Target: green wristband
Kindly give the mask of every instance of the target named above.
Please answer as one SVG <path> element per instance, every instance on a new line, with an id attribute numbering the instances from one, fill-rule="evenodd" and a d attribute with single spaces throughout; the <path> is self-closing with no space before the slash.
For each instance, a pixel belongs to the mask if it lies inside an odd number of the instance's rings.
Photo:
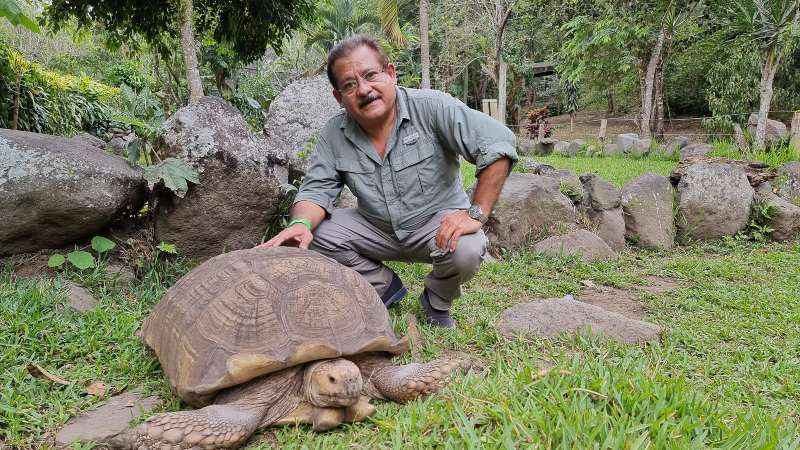
<path id="1" fill-rule="evenodd" d="M 299 224 L 297 223 L 303 224 L 311 231 L 313 227 L 311 221 L 307 219 L 303 218 L 296 218 L 292 220 L 291 220 L 288 225 L 287 227 L 293 226 L 295 224 Z"/>

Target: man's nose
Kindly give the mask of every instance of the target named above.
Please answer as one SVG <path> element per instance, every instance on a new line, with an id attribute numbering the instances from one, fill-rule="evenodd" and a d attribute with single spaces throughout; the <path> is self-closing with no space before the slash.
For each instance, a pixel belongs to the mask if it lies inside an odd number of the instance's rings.
<path id="1" fill-rule="evenodd" d="M 357 91 L 357 95 L 360 96 L 365 96 L 371 92 L 372 88 L 372 86 L 367 81 L 362 78 L 358 79 Z"/>

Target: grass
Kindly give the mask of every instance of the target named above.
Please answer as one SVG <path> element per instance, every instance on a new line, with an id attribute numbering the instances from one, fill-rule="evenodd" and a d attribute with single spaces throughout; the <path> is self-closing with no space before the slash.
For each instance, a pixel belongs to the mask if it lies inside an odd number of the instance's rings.
<path id="1" fill-rule="evenodd" d="M 512 254 L 503 263 L 486 263 L 466 288 L 453 313 L 461 328 L 454 332 L 421 327 L 426 359 L 454 350 L 470 352 L 485 361 L 486 371 L 457 377 L 442 393 L 404 405 L 379 402 L 377 414 L 364 423 L 347 425 L 322 435 L 302 426 L 262 430 L 251 442 L 248 449 L 443 448 L 447 449 L 546 448 L 729 448 L 800 449 L 800 270 L 800 244 L 762 244 L 730 239 L 713 243 L 697 243 L 670 251 L 625 251 L 616 261 L 585 264 L 576 259 L 550 259 L 523 252 Z M 152 264 L 131 287 L 120 286 L 100 267 L 89 273 L 65 272 L 52 281 L 15 278 L 7 267 L 0 274 L 0 386 L 0 441 L 13 448 L 48 448 L 49 436 L 69 418 L 101 402 L 85 393 L 86 385 L 102 379 L 115 391 L 139 386 L 166 399 L 165 410 L 181 409 L 180 402 L 170 393 L 157 361 L 133 334 L 152 306 L 189 266 L 179 260 Z M 526 300 L 576 293 L 585 281 L 626 289 L 646 283 L 645 275 L 669 277 L 680 283 L 676 291 L 643 297 L 647 319 L 665 327 L 663 341 L 643 347 L 619 345 L 586 335 L 551 341 L 501 339 L 494 327 L 503 309 Z M 635 176 L 635 163 L 606 158 L 549 158 L 543 162 L 597 173 L 619 184 Z M 420 312 L 416 300 L 429 267 L 422 264 L 392 264 L 412 291 L 408 298 L 390 314 L 398 332 L 406 332 L 405 315 Z M 64 280 L 82 281 L 101 303 L 97 310 L 80 316 L 64 308 Z M 32 362 L 71 382 L 66 386 L 32 377 L 25 368 Z M 662 170 L 656 163 L 641 170 Z"/>

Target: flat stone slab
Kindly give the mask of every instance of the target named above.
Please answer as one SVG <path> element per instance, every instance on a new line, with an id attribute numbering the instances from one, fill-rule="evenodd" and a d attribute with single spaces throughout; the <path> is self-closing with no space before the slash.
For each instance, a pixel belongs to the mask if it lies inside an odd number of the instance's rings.
<path id="1" fill-rule="evenodd" d="M 533 246 L 533 251 L 552 257 L 578 256 L 582 260 L 588 263 L 596 261 L 612 259 L 616 257 L 616 253 L 598 236 L 586 230 L 578 230 L 561 236 L 553 236 L 539 242 Z"/>
<path id="2" fill-rule="evenodd" d="M 81 286 L 68 281 L 67 285 L 69 300 L 69 306 L 73 309 L 82 314 L 94 310 L 98 304 L 97 300 L 93 297 L 89 290 Z"/>
<path id="3" fill-rule="evenodd" d="M 138 391 L 130 391 L 111 398 L 102 406 L 72 419 L 56 435 L 56 445 L 60 448 L 65 447 L 76 441 L 83 442 L 102 442 L 115 436 L 128 428 L 131 421 L 143 414 L 148 413 L 161 405 L 163 400 L 154 396 L 143 398 Z"/>
<path id="4" fill-rule="evenodd" d="M 498 330 L 505 338 L 512 339 L 519 336 L 532 336 L 544 338 L 554 338 L 564 333 L 571 334 L 590 328 L 593 333 L 624 343 L 644 343 L 658 339 L 662 330 L 660 326 L 639 320 L 635 320 L 590 304 L 574 300 L 570 295 L 564 298 L 554 298 L 534 301 L 515 305 L 504 312 L 498 325 Z"/>

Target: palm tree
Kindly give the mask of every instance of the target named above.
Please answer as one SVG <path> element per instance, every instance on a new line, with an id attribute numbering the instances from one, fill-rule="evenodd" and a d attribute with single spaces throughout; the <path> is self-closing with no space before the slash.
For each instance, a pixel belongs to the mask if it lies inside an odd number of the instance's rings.
<path id="1" fill-rule="evenodd" d="M 763 63 L 760 86 L 760 102 L 754 147 L 761 150 L 765 145 L 766 123 L 773 92 L 773 80 L 782 57 L 792 46 L 791 44 L 800 40 L 798 21 L 800 17 L 799 0 L 735 0 L 732 7 L 729 11 L 730 20 L 729 29 L 735 35 L 742 35 L 758 47 L 761 52 Z"/>
<path id="2" fill-rule="evenodd" d="M 428 10 L 429 4 L 428 0 L 420 0 L 419 11 L 420 35 L 421 70 L 421 78 L 420 89 L 430 89 L 430 53 L 428 35 Z"/>
<path id="3" fill-rule="evenodd" d="M 353 35 L 367 32 L 372 29 L 380 26 L 380 22 L 376 16 L 365 11 L 361 11 L 354 0 L 331 0 L 321 5 L 318 11 L 319 22 L 317 27 L 308 38 L 308 45 L 320 44 L 327 52 L 339 41 Z"/>

